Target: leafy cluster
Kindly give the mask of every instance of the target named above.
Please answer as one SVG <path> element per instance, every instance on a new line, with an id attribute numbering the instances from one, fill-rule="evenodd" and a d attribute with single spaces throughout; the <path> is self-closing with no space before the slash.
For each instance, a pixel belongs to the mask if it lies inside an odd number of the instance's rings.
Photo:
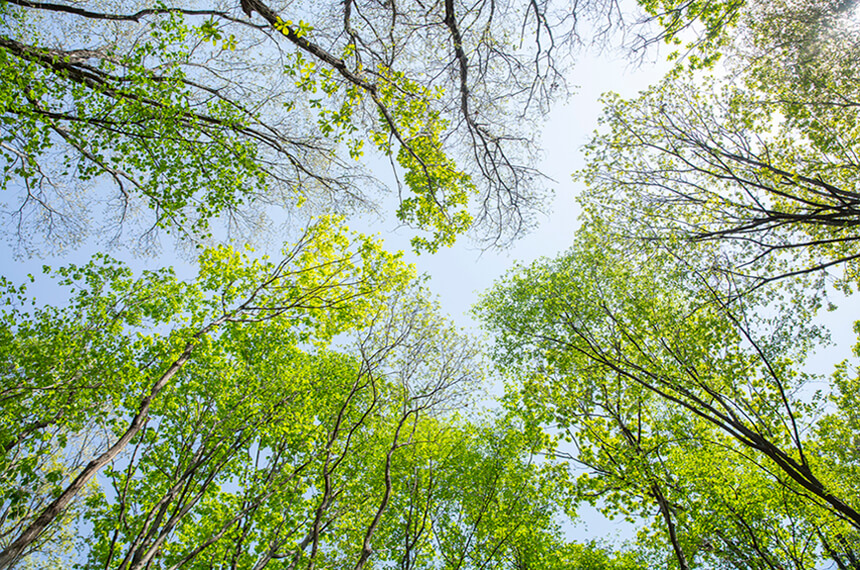
<path id="1" fill-rule="evenodd" d="M 442 560 L 457 560 L 463 568 L 498 564 L 542 534 L 545 545 L 559 538 L 549 492 L 554 470 L 533 462 L 531 451 L 539 445 L 541 433 L 522 431 L 516 418 L 463 419 L 460 414 L 481 376 L 475 347 L 439 315 L 411 268 L 370 239 L 351 235 L 334 219 L 321 219 L 277 262 L 223 246 L 201 253 L 197 279 L 180 282 L 170 269 L 134 275 L 126 266 L 103 255 L 84 265 L 45 271 L 71 296 L 62 306 L 30 305 L 26 288 L 3 282 L 7 307 L 2 314 L 2 446 L 2 567 L 24 561 L 89 568 L 202 567 L 357 567 L 390 563 L 409 568 L 434 568 Z"/>
<path id="2" fill-rule="evenodd" d="M 689 46 L 694 56 L 631 101 L 607 94 L 600 128 L 586 148 L 587 167 L 574 175 L 587 186 L 580 199 L 585 215 L 572 247 L 561 255 L 512 270 L 482 301 L 476 310 L 494 337 L 494 359 L 511 378 L 506 402 L 554 437 L 546 453 L 572 465 L 567 487 L 576 500 L 589 502 L 610 517 L 623 517 L 638 528 L 637 543 L 653 566 L 675 568 L 855 568 L 860 560 L 860 485 L 855 435 L 857 367 L 847 359 L 830 375 L 813 355 L 829 338 L 816 312 L 836 288 L 849 295 L 857 281 L 857 92 L 855 2 L 807 2 L 646 4 L 670 32 L 688 23 L 704 26 L 705 36 Z"/>
<path id="3" fill-rule="evenodd" d="M 275 206 L 290 215 L 304 203 L 323 211 L 374 204 L 361 166 L 366 146 L 390 160 L 398 187 L 397 218 L 418 230 L 412 247 L 433 253 L 475 227 L 492 246 L 504 244 L 528 227 L 543 196 L 531 128 L 564 88 L 567 48 L 579 42 L 578 18 L 589 19 L 597 39 L 610 37 L 623 15 L 614 1 L 567 7 L 548 2 L 316 2 L 118 5 L 2 0 L 0 4 L 0 185 L 25 252 L 67 247 L 96 232 L 113 245 L 129 234 L 149 249 L 164 231 L 197 248 L 197 277 L 181 281 L 171 268 L 139 272 L 103 253 L 20 286 L 0 277 L 0 568 L 185 568 L 618 569 L 669 568 L 801 570 L 860 567 L 860 380 L 850 359 L 828 373 L 813 360 L 829 336 L 816 314 L 835 286 L 848 295 L 859 281 L 857 32 L 856 1 L 640 0 L 643 24 L 657 24 L 656 35 L 635 29 L 634 51 L 661 40 L 687 50 L 669 75 L 631 101 L 607 94 L 601 128 L 586 148 L 582 223 L 568 252 L 510 270 L 475 309 L 490 331 L 494 364 L 508 385 L 497 410 L 476 412 L 485 381 L 480 346 L 442 316 L 414 269 L 376 240 L 349 232 L 340 216 L 319 216 L 276 260 L 219 241 L 225 231 L 267 231 Z M 585 504 L 636 526 L 636 536 L 619 551 L 600 541 L 573 543 L 564 528 Z M 30 291 L 49 280 L 58 292 L 53 303 L 36 302 Z"/>

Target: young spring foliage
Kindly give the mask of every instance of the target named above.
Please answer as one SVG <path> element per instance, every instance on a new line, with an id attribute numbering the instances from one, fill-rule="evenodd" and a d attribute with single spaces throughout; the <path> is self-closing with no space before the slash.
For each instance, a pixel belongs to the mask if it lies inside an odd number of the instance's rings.
<path id="1" fill-rule="evenodd" d="M 848 379 L 857 373 L 837 372 L 832 394 L 817 394 L 812 390 L 818 380 L 803 369 L 807 353 L 824 339 L 794 296 L 765 286 L 729 303 L 724 301 L 719 274 L 705 273 L 667 248 L 617 241 L 604 227 L 585 225 L 568 253 L 514 270 L 483 299 L 477 311 L 495 337 L 494 359 L 511 377 L 509 404 L 551 431 L 555 439 L 547 453 L 572 461 L 584 469 L 569 481 L 573 495 L 596 505 L 608 516 L 623 516 L 635 523 L 653 520 L 653 526 L 641 528 L 640 541 L 664 566 L 688 568 L 727 564 L 755 567 L 765 564 L 801 569 L 815 567 L 827 559 L 846 565 L 857 556 L 860 524 L 860 504 L 856 503 L 858 476 L 853 450 L 835 451 L 846 442 L 840 434 L 856 407 L 846 391 Z"/>
<path id="2" fill-rule="evenodd" d="M 858 143 L 857 118 L 857 78 L 858 28 L 855 3 L 828 1 L 801 4 L 790 2 L 748 2 L 740 11 L 737 30 L 726 39 L 720 52 L 724 60 L 714 77 L 703 72 L 678 69 L 631 101 L 606 95 L 602 127 L 586 148 L 587 167 L 576 175 L 589 187 L 582 199 L 584 208 L 607 223 L 622 239 L 664 240 L 667 244 L 680 241 L 702 245 L 683 254 L 735 277 L 740 289 L 786 278 L 811 277 L 822 290 L 824 270 L 836 270 L 837 285 L 845 290 L 857 283 L 858 182 L 856 172 Z"/>
<path id="3" fill-rule="evenodd" d="M 63 248 L 95 234 L 111 244 L 135 239 L 148 248 L 166 231 L 184 244 L 200 245 L 225 226 L 243 236 L 265 228 L 274 206 L 290 214 L 305 202 L 319 209 L 378 206 L 380 185 L 358 162 L 369 147 L 391 160 L 398 186 L 397 217 L 417 230 L 415 249 L 432 251 L 450 244 L 472 226 L 490 243 L 505 244 L 527 227 L 545 192 L 535 162 L 532 125 L 563 88 L 568 57 L 539 41 L 552 25 L 569 32 L 569 23 L 555 17 L 549 5 L 468 6 L 450 2 L 433 6 L 294 2 L 272 7 L 258 0 L 222 4 L 177 2 L 72 5 L 13 0 L 0 3 L 0 106 L 3 128 L 0 138 L 0 188 L 10 195 L 11 229 L 27 252 Z M 507 121 L 514 112 L 523 120 Z"/>
<path id="4" fill-rule="evenodd" d="M 483 378 L 476 345 L 443 318 L 409 265 L 381 249 L 379 241 L 349 233 L 337 219 L 322 218 L 276 261 L 225 246 L 202 251 L 196 280 L 179 281 L 170 269 L 135 274 L 126 266 L 101 254 L 85 265 L 44 270 L 70 298 L 55 306 L 33 303 L 25 287 L 4 282 L 0 357 L 3 363 L 0 410 L 3 453 L 0 462 L 0 568 L 24 565 L 95 568 L 360 568 L 392 564 L 417 570 L 451 563 L 463 569 L 502 565 L 517 555 L 541 561 L 561 542 L 554 497 L 559 470 L 535 461 L 534 451 L 544 446 L 545 435 L 504 414 L 465 415 Z"/>

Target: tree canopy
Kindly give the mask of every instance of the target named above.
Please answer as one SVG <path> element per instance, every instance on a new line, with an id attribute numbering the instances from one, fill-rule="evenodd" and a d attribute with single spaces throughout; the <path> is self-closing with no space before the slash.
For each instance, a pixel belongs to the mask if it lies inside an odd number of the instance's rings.
<path id="1" fill-rule="evenodd" d="M 92 232 L 106 232 L 108 238 L 152 239 L 159 228 L 195 243 L 208 236 L 216 219 L 239 233 L 263 224 L 268 206 L 281 206 L 288 214 L 303 203 L 324 207 L 354 208 L 378 203 L 377 184 L 357 162 L 368 147 L 391 160 L 398 178 L 398 218 L 419 230 L 414 246 L 433 251 L 474 226 L 489 243 L 505 243 L 528 227 L 544 195 L 542 177 L 535 167 L 535 132 L 528 128 L 565 89 L 566 47 L 572 24 L 547 3 L 414 4 L 362 2 L 268 4 L 258 0 L 229 3 L 115 3 L 110 6 L 15 0 L 3 3 L 0 54 L 2 64 L 4 191 L 17 191 L 10 208 L 19 237 L 69 244 Z"/>
<path id="2" fill-rule="evenodd" d="M 819 313 L 836 288 L 848 296 L 858 282 L 857 98 L 858 9 L 855 1 L 639 0 L 634 17 L 618 2 L 384 1 L 74 2 L 0 1 L 0 149 L 6 212 L 18 253 L 37 254 L 96 244 L 99 250 L 88 262 L 49 267 L 23 284 L 0 277 L 0 568 L 181 569 L 345 568 L 567 570 L 860 568 L 860 381 L 854 360 L 820 364 L 830 334 Z M 391 163 L 398 220 L 412 227 L 412 248 L 432 253 L 469 231 L 486 246 L 505 246 L 531 226 L 548 193 L 537 164 L 539 120 L 566 93 L 574 47 L 612 40 L 642 59 L 657 42 L 672 44 L 673 70 L 633 99 L 607 93 L 600 127 L 586 148 L 581 224 L 568 251 L 511 269 L 475 306 L 489 336 L 485 345 L 451 323 L 415 269 L 373 237 L 352 233 L 344 213 L 386 206 L 379 158 Z M 195 255 L 196 276 L 181 279 L 170 266 L 144 271 L 116 258 L 121 245 L 152 252 L 166 233 Z M 628 522 L 636 533 L 624 542 L 573 539 L 569 528 L 586 506 Z M 278 241 L 275 219 L 313 218 L 271 258 L 242 245 L 256 234 Z"/>
<path id="3" fill-rule="evenodd" d="M 487 245 L 504 245 L 531 227 L 547 196 L 544 176 L 537 169 L 537 127 L 552 103 L 566 95 L 573 48 L 628 29 L 633 50 L 641 50 L 661 38 L 672 39 L 697 22 L 704 22 L 710 37 L 736 18 L 737 3 L 642 3 L 643 15 L 631 23 L 615 2 L 598 0 L 571 7 L 554 1 L 397 3 L 362 2 L 181 2 L 91 4 L 6 0 L 1 6 L 0 49 L 3 120 L 3 192 L 15 192 L 7 207 L 14 233 L 27 253 L 73 245 L 95 234 L 104 244 L 131 242 L 146 250 L 165 230 L 187 245 L 196 245 L 226 228 L 243 238 L 270 226 L 270 218 L 293 214 L 302 203 L 321 208 L 378 207 L 380 183 L 358 161 L 367 150 L 390 161 L 397 179 L 397 218 L 416 229 L 413 247 L 431 251 L 450 244 L 468 229 Z M 657 22 L 659 29 L 649 32 L 642 26 Z"/>
<path id="4" fill-rule="evenodd" d="M 519 430 L 515 419 L 469 420 L 460 415 L 481 378 L 475 346 L 441 317 L 409 267 L 367 238 L 349 236 L 334 220 L 321 220 L 277 262 L 221 247 L 203 252 L 197 280 L 182 283 L 168 270 L 137 275 L 109 257 L 48 272 L 73 292 L 67 306 L 28 308 L 25 288 L 3 283 L 11 303 L 2 318 L 4 377 L 2 408 L 4 460 L 1 568 L 26 558 L 40 565 L 131 568 L 165 567 L 354 567 L 391 562 L 405 568 L 433 567 L 442 560 L 459 560 L 458 568 L 482 567 L 509 556 L 533 535 L 557 536 L 548 488 L 554 471 L 529 459 L 542 434 Z"/>
<path id="5" fill-rule="evenodd" d="M 808 352 L 822 341 L 822 333 L 792 295 L 781 298 L 769 292 L 726 303 L 710 278 L 667 252 L 641 251 L 605 238 L 605 232 L 583 229 L 574 247 L 564 255 L 515 271 L 483 300 L 479 310 L 496 339 L 496 360 L 517 380 L 511 401 L 558 434 L 549 452 L 582 465 L 587 471 L 570 482 L 580 499 L 595 502 L 606 514 L 647 520 L 659 513 L 655 526 L 645 532 L 659 551 L 674 555 L 673 567 L 686 568 L 728 563 L 734 567 L 812 568 L 828 556 L 841 563 L 856 559 L 860 525 L 855 448 L 839 457 L 823 450 L 835 444 L 858 411 L 846 396 L 845 371 L 836 373 L 834 390 L 827 398 L 813 389 L 822 377 L 803 370 Z"/>
<path id="6" fill-rule="evenodd" d="M 486 295 L 476 310 L 493 337 L 493 358 L 510 379 L 507 404 L 542 427 L 553 440 L 546 453 L 571 464 L 569 488 L 578 501 L 589 501 L 609 516 L 625 517 L 640 529 L 637 542 L 660 568 L 856 568 L 860 562 L 860 505 L 857 501 L 856 366 L 851 360 L 823 365 L 812 357 L 830 338 L 817 313 L 836 287 L 849 295 L 857 282 L 857 144 L 855 119 L 857 22 L 855 2 L 750 2 L 738 5 L 729 27 L 690 45 L 691 54 L 660 82 L 630 100 L 608 93 L 601 125 L 586 148 L 587 167 L 574 175 L 588 187 L 579 199 L 585 213 L 571 249 L 557 256 L 514 269 Z"/>
<path id="7" fill-rule="evenodd" d="M 736 35 L 721 48 L 724 60 L 720 74 L 677 70 L 637 98 L 628 101 L 609 95 L 602 121 L 605 127 L 587 147 L 588 165 L 578 176 L 590 187 L 583 202 L 594 211 L 613 209 L 612 225 L 620 234 L 633 238 L 695 241 L 716 243 L 705 263 L 719 265 L 749 285 L 805 274 L 823 276 L 822 270 L 837 266 L 842 285 L 857 283 L 857 137 L 856 124 L 858 31 L 853 2 L 813 2 L 801 6 L 788 2 L 751 3 Z"/>

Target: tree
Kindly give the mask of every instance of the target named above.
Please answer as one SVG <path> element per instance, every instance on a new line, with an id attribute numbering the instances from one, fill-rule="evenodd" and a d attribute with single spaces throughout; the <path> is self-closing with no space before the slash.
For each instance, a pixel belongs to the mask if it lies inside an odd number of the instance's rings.
<path id="1" fill-rule="evenodd" d="M 545 197 L 543 177 L 534 167 L 537 148 L 533 127 L 558 97 L 563 97 L 573 47 L 587 40 L 606 43 L 619 28 L 634 38 L 631 49 L 640 51 L 660 39 L 671 40 L 696 22 L 704 22 L 711 38 L 737 19 L 740 2 L 641 2 L 645 13 L 630 23 L 615 2 L 600 0 L 571 8 L 548 1 L 464 4 L 450 0 L 433 4 L 350 2 L 330 4 L 244 0 L 231 3 L 123 3 L 110 12 L 96 4 L 63 4 L 25 0 L 5 0 L 0 8 L 3 19 L 0 35 L 3 189 L 15 193 L 9 209 L 21 247 L 30 252 L 73 245 L 93 233 L 114 244 L 127 237 L 149 248 L 164 229 L 186 245 L 198 245 L 223 225 L 242 236 L 268 226 L 275 206 L 291 215 L 304 202 L 319 208 L 375 207 L 379 201 L 372 189 L 379 185 L 356 163 L 368 145 L 391 161 L 398 184 L 397 217 L 418 230 L 413 245 L 429 251 L 450 244 L 470 227 L 489 245 L 504 245 L 527 229 Z M 584 24 L 592 38 L 579 38 Z M 656 20 L 662 30 L 646 29 Z"/>
<path id="2" fill-rule="evenodd" d="M 835 111 L 814 115 L 834 135 L 825 144 L 818 143 L 809 132 L 799 131 L 793 120 L 775 124 L 778 106 L 755 102 L 762 95 L 731 86 L 707 85 L 673 78 L 631 103 L 608 97 L 605 119 L 610 131 L 594 139 L 589 147 L 591 164 L 580 175 L 592 187 L 584 201 L 594 212 L 609 208 L 616 214 L 613 224 L 619 234 L 632 238 L 691 241 L 704 244 L 697 251 L 708 263 L 756 286 L 768 281 L 805 274 L 820 275 L 820 270 L 839 265 L 844 269 L 843 283 L 856 282 L 858 255 L 854 229 L 858 223 L 856 186 L 851 167 L 855 145 L 851 131 L 836 129 L 851 120 L 847 113 Z"/>
<path id="3" fill-rule="evenodd" d="M 855 464 L 832 448 L 840 443 L 839 429 L 853 408 L 841 389 L 830 394 L 828 406 L 810 394 L 809 383 L 815 379 L 802 369 L 806 353 L 818 344 L 821 334 L 810 322 L 811 311 L 793 305 L 797 299 L 765 286 L 727 304 L 713 275 L 662 249 L 619 242 L 602 227 L 585 226 L 569 253 L 516 270 L 486 296 L 477 310 L 496 337 L 495 360 L 516 379 L 513 401 L 541 423 L 558 431 L 576 444 L 573 454 L 551 445 L 549 453 L 583 464 L 588 471 L 573 484 L 578 496 L 599 502 L 606 513 L 640 519 L 658 515 L 661 540 L 681 569 L 714 562 L 741 568 L 812 567 L 824 556 L 847 568 L 856 557 L 860 521 Z M 831 406 L 840 411 L 833 415 L 821 415 Z"/>
<path id="4" fill-rule="evenodd" d="M 514 271 L 487 296 L 477 310 L 496 337 L 496 362 L 512 376 L 510 402 L 557 437 L 546 453 L 572 462 L 586 473 L 570 480 L 571 493 L 613 516 L 623 516 L 640 525 L 639 543 L 657 565 L 684 568 L 814 568 L 827 559 L 838 568 L 857 567 L 859 539 L 855 449 L 845 447 L 856 406 L 851 396 L 855 372 L 847 362 L 840 366 L 823 392 L 816 394 L 805 356 L 827 337 L 811 320 L 828 288 L 831 267 L 840 269 L 835 282 L 847 292 L 857 280 L 856 116 L 856 26 L 848 16 L 853 2 L 737 3 L 727 22 L 738 27 L 732 35 L 705 23 L 706 34 L 687 60 L 661 82 L 630 102 L 609 94 L 602 128 L 587 147 L 588 165 L 576 176 L 589 186 L 580 200 L 587 214 L 570 252 Z M 665 21 L 684 24 L 689 13 L 667 10 Z M 714 78 L 702 71 L 721 57 L 722 67 Z M 727 3 L 716 3 L 713 16 L 725 19 Z"/>
<path id="5" fill-rule="evenodd" d="M 530 225 L 530 213 L 541 200 L 540 175 L 533 167 L 532 133 L 518 129 L 507 117 L 536 118 L 564 88 L 562 39 L 569 31 L 566 15 L 557 23 L 554 8 L 542 2 L 498 7 L 490 2 L 470 7 L 449 1 L 432 6 L 351 2 L 323 6 L 294 3 L 274 7 L 252 0 L 231 5 L 159 4 L 154 7 L 130 3 L 108 13 L 99 7 L 14 0 L 3 3 L 2 62 L 4 188 L 17 191 L 14 212 L 19 235 L 44 232 L 46 238 L 70 244 L 91 228 L 120 237 L 131 224 L 133 237 L 150 237 L 160 227 L 194 243 L 210 234 L 212 221 L 223 218 L 235 229 L 255 224 L 269 203 L 292 209 L 301 204 L 354 206 L 377 200 L 366 193 L 368 178 L 355 164 L 366 143 L 398 164 L 400 220 L 428 233 L 416 236 L 416 245 L 431 250 L 450 243 L 472 225 L 483 227 L 491 243 L 504 243 Z M 104 209 L 105 228 L 86 218 L 86 207 Z M 520 35 L 509 33 L 513 22 Z"/>
<path id="6" fill-rule="evenodd" d="M 57 307 L 33 305 L 25 289 L 4 281 L 6 308 L 2 315 L 2 461 L 0 465 L 0 568 L 10 568 L 25 562 L 87 568 L 261 568 L 367 567 L 379 564 L 418 569 L 446 564 L 463 569 L 506 564 L 517 550 L 559 540 L 553 491 L 557 468 L 536 464 L 534 453 L 545 437 L 510 416 L 462 417 L 482 377 L 476 346 L 442 317 L 412 269 L 371 239 L 349 234 L 337 219 L 322 218 L 277 262 L 225 247 L 207 249 L 200 255 L 198 278 L 182 283 L 168 269 L 135 276 L 126 266 L 102 254 L 86 265 L 46 271 L 71 293 L 68 303 Z"/>
<path id="7" fill-rule="evenodd" d="M 13 509 L 20 516 L 5 519 L 7 542 L 0 557 L 4 568 L 20 557 L 73 502 L 96 473 L 115 460 L 135 438 L 145 436 L 147 423 L 165 390 L 169 393 L 188 362 L 211 355 L 213 341 L 227 331 L 254 323 L 280 322 L 283 339 L 326 341 L 339 332 L 362 326 L 362 319 L 384 301 L 383 292 L 402 286 L 410 277 L 410 269 L 369 240 L 353 250 L 346 233 L 333 221 L 326 218 L 307 232 L 281 263 L 252 259 L 226 247 L 209 250 L 200 257 L 200 276 L 195 284 L 179 284 L 168 270 L 146 275 L 134 281 L 128 270 L 109 259 L 58 271 L 64 285 L 83 287 L 64 311 L 49 307 L 29 313 L 19 308 L 4 313 L 4 367 L 3 410 L 6 489 L 23 490 L 23 496 L 6 507 L 42 496 L 38 509 Z M 96 426 L 105 424 L 113 432 L 94 442 L 83 442 L 76 452 L 64 448 L 80 436 L 92 437 Z M 70 463 L 45 472 L 45 462 L 57 454 L 69 454 Z M 7 300 L 21 299 L 24 291 L 7 285 Z M 173 328 L 166 334 L 152 333 L 146 326 Z"/>
<path id="8" fill-rule="evenodd" d="M 587 148 L 589 163 L 577 176 L 591 188 L 583 199 L 586 208 L 598 213 L 611 209 L 614 230 L 626 238 L 704 243 L 700 249 L 685 251 L 685 255 L 706 257 L 704 264 L 733 275 L 753 288 L 769 281 L 802 275 L 823 276 L 822 270 L 838 267 L 843 273 L 836 276 L 845 287 L 857 282 L 858 251 L 855 230 L 858 223 L 856 107 L 856 24 L 848 15 L 855 3 L 822 1 L 798 5 L 790 2 L 750 3 L 742 11 L 736 36 L 724 45 L 725 61 L 721 78 L 706 77 L 702 72 L 676 70 L 660 83 L 630 102 L 611 95 L 605 99 L 604 132 L 597 134 Z"/>

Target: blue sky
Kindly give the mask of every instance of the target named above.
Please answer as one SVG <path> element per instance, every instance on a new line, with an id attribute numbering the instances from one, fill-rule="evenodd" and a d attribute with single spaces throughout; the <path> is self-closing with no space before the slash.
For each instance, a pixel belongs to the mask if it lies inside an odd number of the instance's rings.
<path id="1" fill-rule="evenodd" d="M 571 84 L 575 87 L 569 101 L 553 110 L 548 117 L 543 129 L 541 145 L 545 157 L 538 168 L 555 181 L 550 184 L 556 194 L 548 216 L 539 216 L 539 226 L 505 251 L 482 251 L 478 245 L 462 238 L 452 247 L 440 250 L 437 254 L 416 256 L 409 248 L 410 229 L 399 227 L 396 219 L 382 220 L 366 217 L 350 226 L 360 231 L 379 233 L 389 249 L 406 250 L 407 259 L 415 264 L 420 272 L 431 276 L 431 290 L 439 296 L 442 307 L 460 326 L 471 328 L 475 325 L 469 316 L 470 307 L 476 302 L 480 294 L 517 262 L 525 264 L 542 256 L 553 256 L 570 246 L 579 213 L 575 198 L 582 188 L 570 178 L 573 172 L 583 166 L 581 149 L 596 128 L 601 109 L 598 99 L 605 92 L 615 92 L 630 98 L 660 79 L 669 66 L 664 63 L 648 63 L 634 67 L 628 59 L 605 54 L 600 56 L 581 57 L 571 75 Z"/>
<path id="2" fill-rule="evenodd" d="M 430 275 L 430 288 L 439 298 L 443 310 L 460 326 L 477 332 L 477 325 L 469 316 L 470 308 L 483 292 L 516 263 L 528 263 L 542 256 L 554 256 L 568 247 L 577 224 L 578 210 L 574 199 L 582 187 L 571 179 L 571 173 L 583 166 L 581 147 L 588 141 L 601 113 L 600 95 L 611 90 L 629 98 L 659 80 L 668 67 L 665 63 L 646 63 L 637 67 L 621 56 L 604 55 L 581 57 L 572 74 L 571 83 L 577 85 L 567 103 L 559 106 L 549 115 L 543 129 L 541 145 L 544 150 L 544 158 L 539 168 L 553 180 L 554 202 L 547 210 L 549 215 L 539 218 L 539 226 L 505 251 L 482 251 L 478 245 L 462 238 L 452 247 L 443 249 L 436 254 L 416 256 L 409 248 L 410 228 L 401 227 L 391 213 L 384 219 L 367 217 L 350 221 L 350 226 L 359 231 L 380 234 L 390 250 L 405 250 L 407 259 L 415 264 L 419 272 Z M 60 266 L 70 262 L 86 263 L 94 248 L 85 246 L 62 255 L 43 258 L 13 259 L 13 246 L 5 241 L 0 247 L 0 260 L 4 260 L 2 274 L 14 282 L 23 281 L 28 273 L 39 275 L 42 265 Z M 833 330 L 834 346 L 821 350 L 811 365 L 823 373 L 831 370 L 832 363 L 846 357 L 854 340 L 851 311 L 843 310 L 823 317 Z M 571 533 L 578 538 L 622 538 L 631 536 L 631 526 L 621 521 L 608 521 L 591 509 L 582 509 L 581 523 Z M 165 240 L 165 252 L 152 258 L 135 258 L 125 251 L 110 253 L 138 267 L 176 266 L 181 276 L 191 276 L 194 268 L 171 252 L 169 240 Z M 45 283 L 37 283 L 32 289 L 39 302 L 59 302 L 56 289 Z"/>

